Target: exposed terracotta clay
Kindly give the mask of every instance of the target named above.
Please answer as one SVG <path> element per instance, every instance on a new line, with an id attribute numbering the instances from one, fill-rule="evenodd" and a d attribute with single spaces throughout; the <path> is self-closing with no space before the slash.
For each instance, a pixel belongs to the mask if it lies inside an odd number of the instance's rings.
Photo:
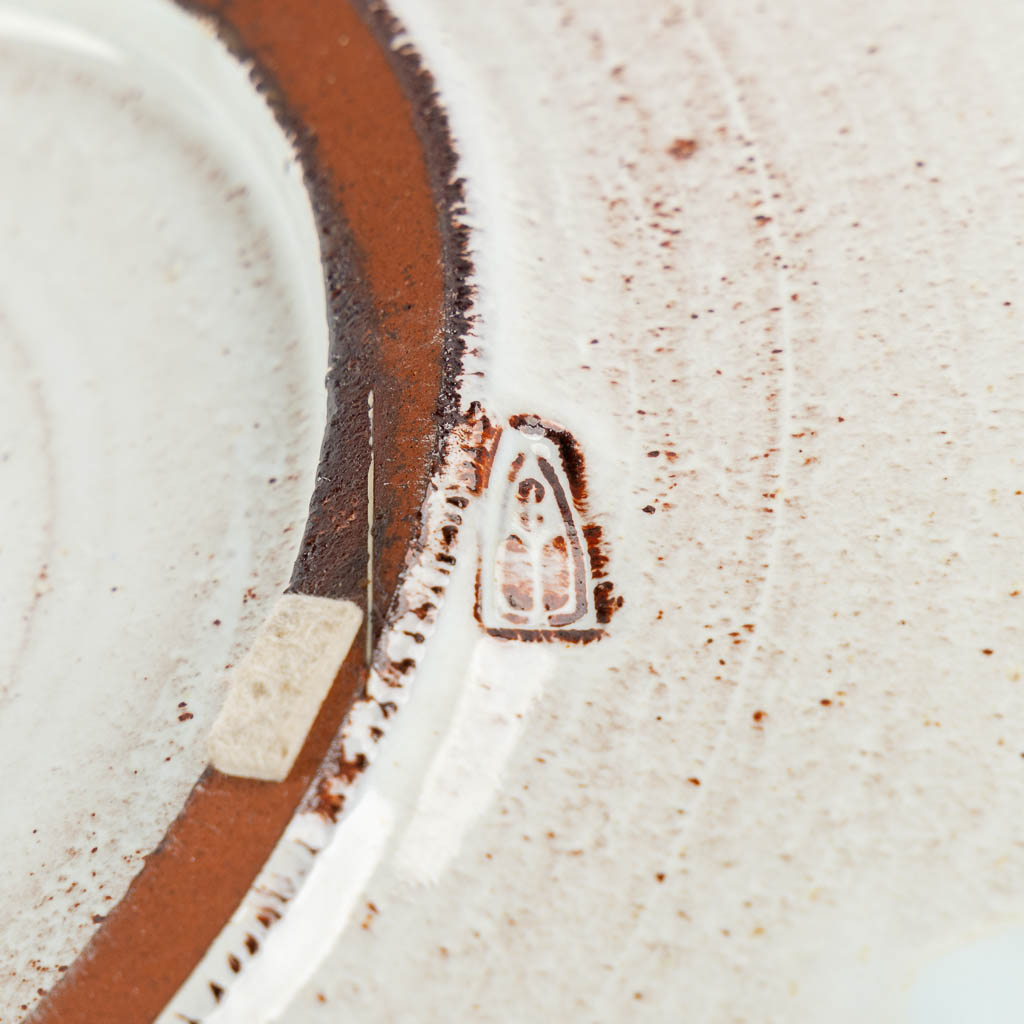
<path id="1" fill-rule="evenodd" d="M 360 11 L 338 0 L 311 0 L 295 7 L 262 0 L 191 0 L 188 7 L 211 16 L 232 50 L 255 62 L 254 77 L 283 124 L 293 133 L 305 165 L 319 225 L 327 287 L 331 353 L 328 374 L 328 425 L 306 533 L 292 580 L 293 591 L 365 601 L 368 444 L 366 396 L 373 389 L 375 402 L 374 630 L 378 633 L 418 526 L 419 505 L 444 432 L 455 415 L 454 380 L 468 299 L 463 286 L 465 263 L 453 217 L 458 211 L 458 186 L 449 184 L 452 161 L 443 116 L 433 102 L 432 83 L 409 54 L 389 48 L 394 26 L 374 4 Z M 276 785 L 207 772 L 200 778 L 180 816 L 82 955 L 29 1016 L 35 1022 L 126 1024 L 152 1020 L 177 989 L 241 900 L 315 776 L 341 721 L 366 680 L 362 650 L 352 650 L 339 673 L 288 779 Z"/>

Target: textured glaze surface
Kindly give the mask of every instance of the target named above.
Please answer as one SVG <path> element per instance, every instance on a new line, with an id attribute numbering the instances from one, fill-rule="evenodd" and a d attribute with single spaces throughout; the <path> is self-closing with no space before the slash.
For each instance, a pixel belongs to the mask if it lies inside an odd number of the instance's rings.
<path id="1" fill-rule="evenodd" d="M 332 906 L 330 914 L 287 912 L 276 926 L 279 951 L 246 971 L 263 982 L 230 994 L 207 1021 L 553 1020 L 933 1021 L 936 1001 L 992 1010 L 1012 987 L 1024 905 L 1021 631 L 1021 427 L 1020 228 L 1024 151 L 1020 130 L 1022 8 L 1011 3 L 694 5 L 532 4 L 514 8 L 442 0 L 394 5 L 439 84 L 461 156 L 479 294 L 463 399 L 480 399 L 495 424 L 528 410 L 570 429 L 587 457 L 590 514 L 603 528 L 611 574 L 626 602 L 599 643 L 527 643 L 484 636 L 472 615 L 480 517 L 493 490 L 465 503 L 452 545 L 430 540 L 421 564 L 446 554 L 444 596 L 419 644 L 400 621 L 383 647 L 416 646 L 371 767 L 348 791 L 338 827 L 301 894 L 304 907 Z M 355 755 L 358 732 L 385 726 L 353 719 L 347 734 Z M 453 461 L 435 493 L 458 483 Z"/>
<path id="2" fill-rule="evenodd" d="M 165 3 L 5 2 L 0 3 L 0 514 L 0 772 L 5 782 L 0 821 L 0 1021 L 18 1020 L 25 1005 L 54 983 L 117 900 L 176 814 L 206 762 L 206 736 L 224 693 L 226 667 L 243 653 L 260 619 L 288 580 L 306 511 L 322 430 L 326 328 L 315 230 L 300 171 L 285 137 L 237 64 L 202 25 Z"/>

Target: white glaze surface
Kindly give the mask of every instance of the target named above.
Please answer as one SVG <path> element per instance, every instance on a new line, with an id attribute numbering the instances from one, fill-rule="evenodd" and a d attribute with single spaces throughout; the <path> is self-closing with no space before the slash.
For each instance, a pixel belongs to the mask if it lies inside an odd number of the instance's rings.
<path id="1" fill-rule="evenodd" d="M 205 738 L 223 696 L 225 667 L 240 656 L 287 578 L 304 522 L 322 430 L 326 331 L 317 242 L 309 204 L 291 148 L 240 66 L 228 56 L 207 26 L 163 2 L 2 1 L 0 8 L 0 546 L 0 775 L 5 781 L 0 824 L 0 1020 L 18 1020 L 18 1006 L 55 982 L 57 966 L 71 962 L 178 812 L 206 760 Z"/>
<path id="2" fill-rule="evenodd" d="M 1010 2 L 702 3 L 482 5 L 465 0 L 398 0 L 392 5 L 440 86 L 466 179 L 479 314 L 465 393 L 500 420 L 525 411 L 558 420 L 576 435 L 588 459 L 591 513 L 606 531 L 611 575 L 627 602 L 599 644 L 523 644 L 482 636 L 471 615 L 480 508 L 468 507 L 445 599 L 372 768 L 357 785 L 322 860 L 335 866 L 365 847 L 378 859 L 357 901 L 328 868 L 307 875 L 303 906 L 333 904 L 335 914 L 288 913 L 273 933 L 276 951 L 247 969 L 210 1022 L 662 1021 L 934 1024 L 962 1005 L 974 1020 L 1014 1020 L 1024 908 L 1021 568 L 1023 342 L 1020 323 L 1024 7 Z M 364 814 L 375 823 L 363 838 L 345 824 Z M 365 723 L 348 725 L 353 751 Z"/>

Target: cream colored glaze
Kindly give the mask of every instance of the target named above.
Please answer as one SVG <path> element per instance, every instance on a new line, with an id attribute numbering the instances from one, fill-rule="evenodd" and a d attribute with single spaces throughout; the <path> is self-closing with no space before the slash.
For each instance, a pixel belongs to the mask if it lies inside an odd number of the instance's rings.
<path id="1" fill-rule="evenodd" d="M 303 524 L 322 430 L 326 337 L 317 243 L 308 199 L 290 146 L 247 76 L 205 26 L 167 2 L 2 1 L 0 8 L 0 523 L 0 774 L 5 782 L 0 821 L 0 973 L 0 1021 L 11 1021 L 78 953 L 179 810 L 206 761 L 205 738 L 225 691 L 225 668 L 243 654 L 261 618 L 286 583 Z"/>
<path id="2" fill-rule="evenodd" d="M 396 0 L 393 6 L 440 86 L 465 175 L 478 301 L 464 400 L 480 399 L 499 423 L 526 411 L 562 422 L 588 456 L 591 515 L 605 529 L 612 578 L 627 602 L 600 643 L 532 646 L 483 636 L 471 615 L 482 503 L 467 507 L 444 603 L 420 653 L 416 674 L 390 693 L 400 706 L 333 834 L 268 944 L 205 1022 L 633 1021 L 931 1024 L 956 1005 L 1001 1024 L 1016 1005 L 1024 908 L 1022 604 L 1021 319 L 1024 65 L 1018 60 L 1024 9 L 1012 2 L 706 3 L 482 5 L 465 0 Z M 359 751 L 370 722 L 362 704 L 347 727 L 346 751 Z M 383 642 L 402 657 L 402 623 Z M 339 880 L 364 879 L 358 899 Z"/>

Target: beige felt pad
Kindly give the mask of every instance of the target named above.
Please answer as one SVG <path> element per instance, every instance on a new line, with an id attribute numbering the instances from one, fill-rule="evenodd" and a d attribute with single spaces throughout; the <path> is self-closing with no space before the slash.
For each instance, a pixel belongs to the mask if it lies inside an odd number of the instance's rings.
<path id="1" fill-rule="evenodd" d="M 234 671 L 226 701 L 213 727 L 209 740 L 210 759 L 214 768 L 229 774 L 277 782 L 285 779 L 363 619 L 360 607 L 349 601 L 287 593 L 279 599 L 261 628 L 248 654 Z"/>

